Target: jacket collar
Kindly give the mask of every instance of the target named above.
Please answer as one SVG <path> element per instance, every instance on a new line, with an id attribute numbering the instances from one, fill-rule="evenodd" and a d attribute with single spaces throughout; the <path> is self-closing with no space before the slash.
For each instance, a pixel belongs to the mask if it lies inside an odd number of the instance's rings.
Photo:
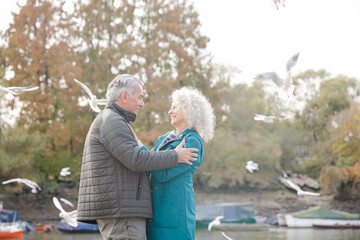
<path id="1" fill-rule="evenodd" d="M 184 136 L 188 134 L 190 132 L 195 132 L 197 131 L 193 128 L 188 128 L 179 134 L 178 135 L 176 139 L 182 139 L 183 137 Z"/>
<path id="2" fill-rule="evenodd" d="M 116 103 L 109 101 L 106 106 L 106 108 L 108 108 L 112 109 L 116 112 L 120 114 L 120 115 L 124 117 L 124 119 L 128 122 L 130 121 L 135 122 L 136 118 L 136 114 L 132 113 L 121 107 L 116 104 Z"/>
<path id="3" fill-rule="evenodd" d="M 177 141 L 181 140 L 190 133 L 193 132 L 198 132 L 193 128 L 188 128 L 176 136 L 177 137 L 173 139 L 168 141 L 166 144 L 163 144 L 164 139 L 169 135 L 172 131 L 169 132 L 162 137 L 161 142 L 157 147 L 156 149 L 161 149 L 165 146 L 171 145 L 172 144 Z"/>

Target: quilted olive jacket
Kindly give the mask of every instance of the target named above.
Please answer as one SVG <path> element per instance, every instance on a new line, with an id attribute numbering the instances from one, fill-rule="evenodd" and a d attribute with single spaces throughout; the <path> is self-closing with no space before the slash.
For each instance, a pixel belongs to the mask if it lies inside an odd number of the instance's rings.
<path id="1" fill-rule="evenodd" d="M 100 112 L 91 125 L 86 138 L 83 154 L 79 189 L 77 215 L 77 220 L 81 222 L 96 223 L 97 219 L 115 218 L 122 217 L 137 217 L 152 218 L 153 215 L 149 180 L 146 171 L 155 170 L 177 166 L 178 156 L 174 150 L 157 152 L 145 151 L 139 147 L 134 137 L 128 124 L 129 121 L 135 121 L 136 115 L 121 108 L 113 102 L 109 102 L 106 106 L 104 110 Z"/>

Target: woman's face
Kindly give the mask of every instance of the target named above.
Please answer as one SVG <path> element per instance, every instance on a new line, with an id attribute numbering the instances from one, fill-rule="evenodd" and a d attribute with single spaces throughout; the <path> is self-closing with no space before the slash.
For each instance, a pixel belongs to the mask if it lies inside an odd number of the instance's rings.
<path id="1" fill-rule="evenodd" d="M 171 119 L 171 125 L 175 127 L 176 128 L 185 128 L 186 130 L 186 122 L 182 108 L 180 107 L 178 103 L 174 102 L 173 101 L 171 108 L 168 113 L 170 115 Z"/>

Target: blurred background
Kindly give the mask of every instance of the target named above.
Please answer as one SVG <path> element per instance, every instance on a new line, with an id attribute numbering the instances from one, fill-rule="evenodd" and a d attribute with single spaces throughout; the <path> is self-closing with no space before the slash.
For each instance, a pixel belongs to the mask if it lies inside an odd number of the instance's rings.
<path id="1" fill-rule="evenodd" d="M 18 177 L 28 178 L 49 189 L 50 193 L 56 192 L 57 181 L 70 181 L 78 185 L 84 140 L 90 125 L 96 114 L 89 110 L 86 94 L 73 80 L 84 82 L 98 98 L 105 98 L 107 84 L 117 75 L 123 73 L 134 74 L 144 82 L 145 103 L 132 126 L 143 143 L 151 148 L 158 136 L 172 129 L 168 113 L 170 106 L 169 93 L 182 86 L 192 86 L 201 90 L 209 99 L 216 113 L 217 125 L 214 139 L 206 144 L 204 161 L 193 177 L 197 191 L 214 192 L 235 192 L 280 189 L 277 177 L 283 173 L 305 173 L 320 183 L 321 191 L 341 200 L 355 200 L 360 198 L 360 117 L 359 98 L 360 92 L 358 58 L 360 53 L 359 18 L 360 3 L 355 0 L 287 0 L 285 6 L 279 5 L 278 10 L 272 0 L 235 1 L 139 0 L 128 1 L 96 0 L 36 0 L 10 1 L 1 2 L 0 85 L 4 87 L 19 86 L 39 86 L 38 90 L 15 96 L 5 93 L 0 96 L 0 181 Z M 268 71 L 285 72 L 286 61 L 297 52 L 301 53 L 292 73 L 296 95 L 287 96 L 271 82 L 254 81 L 254 75 Z M 289 116 L 287 120 L 270 123 L 253 121 L 255 114 Z M 259 164 L 259 172 L 251 174 L 244 168 L 249 159 Z M 2 185 L 0 192 L 20 193 L 23 186 L 13 187 Z M 60 176 L 60 169 L 71 166 L 71 179 Z"/>

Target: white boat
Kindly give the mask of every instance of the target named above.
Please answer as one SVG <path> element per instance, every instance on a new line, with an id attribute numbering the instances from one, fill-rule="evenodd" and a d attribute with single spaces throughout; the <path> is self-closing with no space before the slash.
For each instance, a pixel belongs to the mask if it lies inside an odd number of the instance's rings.
<path id="1" fill-rule="evenodd" d="M 314 227 L 341 228 L 349 228 L 351 227 L 356 228 L 360 227 L 360 214 L 355 214 L 319 207 L 314 207 L 307 210 L 292 213 L 282 214 L 278 214 L 278 220 L 279 224 L 285 225 L 292 228 L 310 228 Z"/>
<path id="2" fill-rule="evenodd" d="M 360 227 L 360 220 L 351 220 L 331 219 L 317 219 L 297 218 L 290 215 L 285 215 L 286 223 L 288 227 L 299 228 L 323 227 L 332 228 L 330 227 L 337 228 L 347 228 L 352 227 L 357 228 L 355 227 Z"/>
<path id="3" fill-rule="evenodd" d="M 277 214 L 278 225 L 281 226 L 287 226 L 285 216 L 286 215 L 282 213 L 278 213 L 280 214 Z"/>

